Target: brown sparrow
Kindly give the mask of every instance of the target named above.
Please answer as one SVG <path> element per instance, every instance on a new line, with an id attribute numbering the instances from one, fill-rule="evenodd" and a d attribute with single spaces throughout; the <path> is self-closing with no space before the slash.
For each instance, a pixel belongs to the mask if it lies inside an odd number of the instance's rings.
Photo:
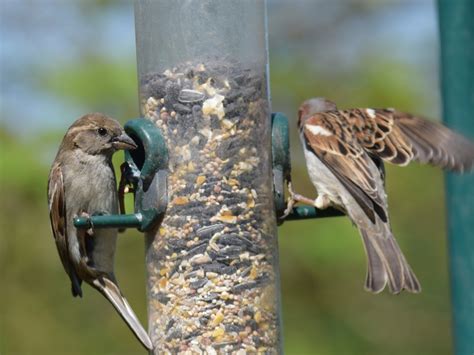
<path id="1" fill-rule="evenodd" d="M 81 283 L 85 281 L 104 295 L 112 304 L 136 336 L 147 349 L 152 349 L 151 340 L 127 301 L 123 296 L 117 284 L 114 274 L 113 267 L 117 236 L 117 229 L 76 229 L 73 224 L 73 218 L 77 216 L 97 214 L 118 214 L 118 208 L 116 180 L 111 159 L 115 151 L 122 149 L 133 149 L 138 146 L 124 131 L 120 124 L 111 118 L 99 113 L 91 113 L 80 118 L 71 125 L 63 139 L 51 169 L 48 182 L 48 197 L 51 225 L 59 255 L 65 270 L 71 279 L 73 296 L 82 296 Z"/>
<path id="2" fill-rule="evenodd" d="M 287 214 L 295 201 L 311 204 L 320 209 L 332 206 L 345 212 L 360 231 L 368 260 L 368 268 L 365 286 L 367 290 L 377 293 L 383 290 L 387 282 L 391 293 L 398 293 L 404 289 L 410 292 L 417 293 L 421 291 L 420 285 L 393 236 L 389 222 L 387 198 L 384 186 L 384 177 L 382 160 L 398 165 L 404 166 L 413 161 L 427 163 L 457 172 L 470 171 L 474 165 L 474 144 L 440 124 L 428 121 L 419 117 L 389 109 L 360 109 L 338 110 L 334 102 L 321 98 L 314 98 L 304 102 L 299 109 L 299 130 L 310 178 L 318 193 L 316 201 L 294 193 L 289 183 L 290 197 Z"/>

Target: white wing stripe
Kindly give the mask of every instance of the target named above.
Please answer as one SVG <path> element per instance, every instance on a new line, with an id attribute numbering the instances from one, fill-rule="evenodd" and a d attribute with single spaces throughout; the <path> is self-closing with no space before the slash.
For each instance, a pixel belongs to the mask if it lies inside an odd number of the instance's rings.
<path id="1" fill-rule="evenodd" d="M 365 110 L 368 115 L 370 118 L 374 118 L 376 117 L 375 110 L 368 108 Z"/>
<path id="2" fill-rule="evenodd" d="M 319 125 L 314 125 L 306 124 L 305 126 L 312 134 L 317 135 L 327 136 L 331 136 L 332 134 L 330 131 L 323 127 Z"/>

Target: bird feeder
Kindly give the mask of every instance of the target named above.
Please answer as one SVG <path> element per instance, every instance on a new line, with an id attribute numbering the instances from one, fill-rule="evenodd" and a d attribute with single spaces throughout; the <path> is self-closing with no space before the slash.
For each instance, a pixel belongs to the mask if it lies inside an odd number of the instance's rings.
<path id="1" fill-rule="evenodd" d="M 168 148 L 167 207 L 160 225 L 146 233 L 146 255 L 149 331 L 156 353 L 188 351 L 215 353 L 244 351 L 278 353 L 281 347 L 280 334 L 278 257 L 271 154 L 271 121 L 269 97 L 265 1 L 206 0 L 150 1 L 135 1 L 135 8 L 140 110 L 143 117 L 159 129 Z"/>

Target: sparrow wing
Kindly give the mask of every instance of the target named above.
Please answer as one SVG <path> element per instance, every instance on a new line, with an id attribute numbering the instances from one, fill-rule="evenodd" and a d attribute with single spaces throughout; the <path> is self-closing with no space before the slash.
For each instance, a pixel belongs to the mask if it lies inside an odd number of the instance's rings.
<path id="1" fill-rule="evenodd" d="M 69 251 L 67 237 L 67 215 L 64 183 L 63 176 L 60 164 L 57 163 L 53 165 L 50 173 L 48 185 L 48 200 L 49 204 L 50 220 L 53 234 L 61 261 L 66 272 L 69 276 L 72 283 L 72 292 L 74 296 L 78 295 L 82 297 L 82 292 L 80 284 L 80 280 L 77 275 L 69 256 Z"/>
<path id="2" fill-rule="evenodd" d="M 370 157 L 358 143 L 346 122 L 340 119 L 337 111 L 330 111 L 322 113 L 318 113 L 307 119 L 302 128 L 307 146 L 331 171 L 353 197 L 371 221 L 375 224 L 375 213 L 386 223 L 388 219 L 386 209 L 385 192 L 378 189 L 377 179 L 381 179 L 380 175 L 374 174 L 373 163 Z"/>
<path id="3" fill-rule="evenodd" d="M 143 345 L 143 346 L 149 350 L 153 350 L 153 345 L 146 331 L 141 324 L 128 302 L 122 294 L 116 283 L 111 280 L 106 276 L 102 276 L 92 281 L 92 285 L 104 295 L 114 307 L 121 317 L 125 321 L 136 337 Z"/>
<path id="4" fill-rule="evenodd" d="M 355 109 L 342 111 L 341 113 L 355 129 L 357 139 L 364 148 L 386 161 L 403 166 L 412 161 L 431 164 L 449 170 L 460 172 L 471 170 L 474 166 L 474 144 L 464 137 L 437 123 L 412 115 L 396 111 L 392 109 Z"/>

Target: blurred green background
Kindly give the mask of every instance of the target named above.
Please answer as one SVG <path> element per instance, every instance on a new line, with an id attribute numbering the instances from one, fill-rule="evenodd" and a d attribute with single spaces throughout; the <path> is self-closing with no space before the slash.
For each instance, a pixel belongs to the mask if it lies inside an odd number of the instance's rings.
<path id="1" fill-rule="evenodd" d="M 93 0 L 71 2 L 56 0 L 19 1 L 1 0 L 0 5 L 1 84 L 0 163 L 1 187 L 0 239 L 1 305 L 0 354 L 134 354 L 144 352 L 110 305 L 95 291 L 85 285 L 83 300 L 71 297 L 69 282 L 60 264 L 50 230 L 46 199 L 47 173 L 62 135 L 73 120 L 87 112 L 102 111 L 124 122 L 138 115 L 133 13 L 132 3 L 123 1 Z M 388 167 L 387 185 L 394 231 L 403 251 L 422 283 L 423 291 L 420 295 L 369 294 L 364 291 L 365 257 L 358 233 L 345 218 L 286 223 L 279 231 L 284 341 L 286 354 L 451 354 L 450 314 L 442 173 L 434 168 L 414 165 L 403 169 Z M 290 118 L 294 183 L 300 191 L 310 195 L 314 193 L 304 169 L 302 152 L 296 135 L 295 114 L 300 101 L 312 96 L 325 96 L 345 107 L 358 106 L 391 107 L 439 118 L 437 23 L 434 1 L 269 1 L 270 61 L 273 110 L 285 112 Z M 116 266 L 121 287 L 140 318 L 146 323 L 143 238 L 137 233 L 130 231 L 120 236 Z"/>

